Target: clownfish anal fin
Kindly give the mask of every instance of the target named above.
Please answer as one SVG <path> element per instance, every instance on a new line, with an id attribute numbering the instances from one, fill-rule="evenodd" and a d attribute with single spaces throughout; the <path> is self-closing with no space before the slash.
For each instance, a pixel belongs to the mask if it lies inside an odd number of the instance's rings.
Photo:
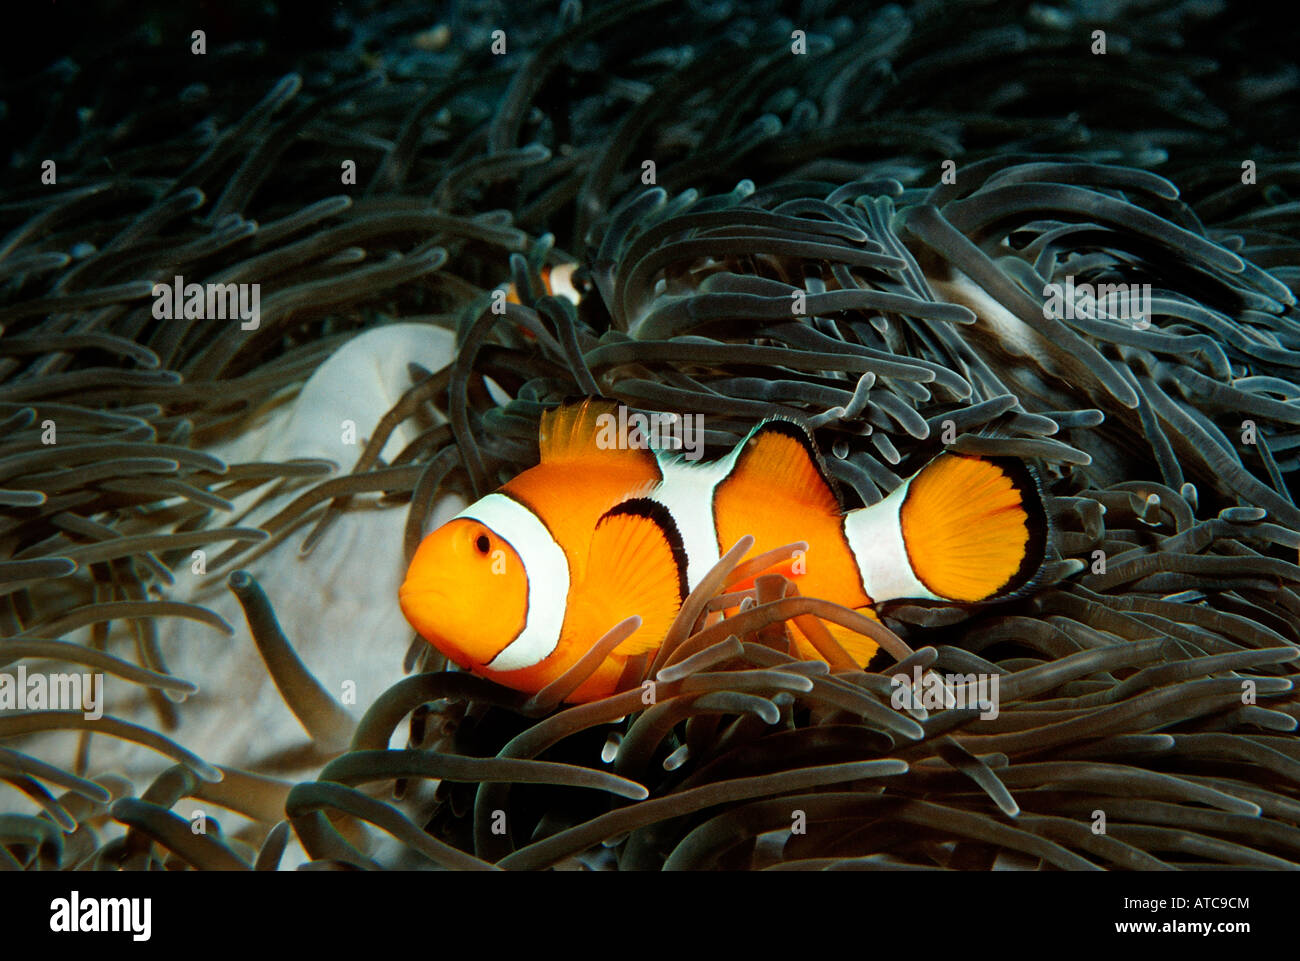
<path id="1" fill-rule="evenodd" d="M 923 584 L 941 598 L 962 602 L 979 602 L 1005 599 L 1030 589 L 1044 564 L 1049 538 L 1049 524 L 1037 478 L 1025 462 L 1010 458 L 988 458 L 945 453 L 934 459 L 911 480 L 899 513 L 903 540 L 912 569 Z"/>
<path id="2" fill-rule="evenodd" d="M 829 621 L 823 621 L 823 625 L 833 638 L 858 665 L 865 668 L 876 656 L 880 650 L 878 643 L 867 636 L 851 629 Z M 813 643 L 792 623 L 787 626 L 796 643 L 799 655 L 806 659 L 820 659 L 821 655 Z M 879 623 L 880 618 L 870 606 L 856 608 L 856 612 Z"/>
<path id="3" fill-rule="evenodd" d="M 771 419 L 760 424 L 743 443 L 731 471 L 718 487 L 718 497 L 749 494 L 758 499 L 752 502 L 760 506 L 769 499 L 772 492 L 779 491 L 824 514 L 838 515 L 842 509 L 838 491 L 809 432 L 801 425 L 789 420 Z"/>
<path id="4" fill-rule="evenodd" d="M 623 435 L 626 419 L 620 420 L 618 406 L 615 402 L 598 398 L 589 398 L 575 403 L 567 403 L 542 413 L 539 425 L 539 442 L 540 460 L 543 465 L 563 465 L 590 464 L 603 471 L 615 470 L 643 475 L 649 480 L 659 480 L 661 473 L 654 452 L 643 445 L 629 443 Z"/>
<path id="5" fill-rule="evenodd" d="M 686 593 L 686 556 L 682 540 L 671 514 L 662 504 L 645 498 L 633 498 L 614 507 L 601 517 L 592 536 L 586 571 L 578 600 L 579 634 L 593 642 L 617 623 L 629 616 L 640 615 L 643 626 L 614 650 L 615 655 L 630 656 L 657 649 L 680 607 Z"/>

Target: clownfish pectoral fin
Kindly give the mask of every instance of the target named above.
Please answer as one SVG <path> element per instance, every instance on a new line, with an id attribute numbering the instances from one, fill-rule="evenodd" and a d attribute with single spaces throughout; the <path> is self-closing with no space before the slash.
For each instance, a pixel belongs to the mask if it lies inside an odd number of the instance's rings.
<path id="1" fill-rule="evenodd" d="M 594 641 L 617 623 L 633 614 L 642 617 L 642 626 L 613 652 L 618 656 L 631 656 L 656 650 L 673 621 L 686 594 L 686 556 L 678 530 L 667 508 L 646 498 L 635 498 L 617 505 L 601 517 L 592 536 L 588 562 L 575 607 L 574 635 Z"/>
<path id="2" fill-rule="evenodd" d="M 860 566 L 865 590 L 874 601 L 915 598 L 971 603 L 1003 600 L 1028 590 L 1041 570 L 1048 548 L 1049 524 L 1038 481 L 1023 460 L 942 453 L 877 505 L 851 512 L 845 521 L 845 534 Z"/>
<path id="3" fill-rule="evenodd" d="M 720 511 L 722 503 L 737 498 L 751 498 L 750 505 L 761 505 L 769 501 L 772 491 L 780 491 L 821 513 L 839 516 L 841 506 L 838 491 L 809 432 L 801 425 L 789 420 L 769 419 L 758 425 L 742 443 L 729 474 L 718 486 L 714 497 Z"/>
<path id="4" fill-rule="evenodd" d="M 615 402 L 598 398 L 588 398 L 579 402 L 566 404 L 542 413 L 539 426 L 539 444 L 540 460 L 543 465 L 590 465 L 602 471 L 616 470 L 644 476 L 648 481 L 658 481 L 662 476 L 655 453 L 636 436 L 629 437 L 627 415 L 619 417 L 619 407 Z"/>

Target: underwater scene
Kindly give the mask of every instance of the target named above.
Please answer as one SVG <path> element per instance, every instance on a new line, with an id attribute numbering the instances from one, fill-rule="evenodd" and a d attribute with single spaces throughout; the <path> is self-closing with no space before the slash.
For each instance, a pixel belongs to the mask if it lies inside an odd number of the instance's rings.
<path id="1" fill-rule="evenodd" d="M 0 871 L 1203 871 L 1300 868 L 1300 77 L 1293 31 L 1264 7 L 1203 0 L 873 3 L 757 0 L 109 3 L 32 3 L 0 69 Z M 74 893 L 53 930 L 87 923 Z"/>

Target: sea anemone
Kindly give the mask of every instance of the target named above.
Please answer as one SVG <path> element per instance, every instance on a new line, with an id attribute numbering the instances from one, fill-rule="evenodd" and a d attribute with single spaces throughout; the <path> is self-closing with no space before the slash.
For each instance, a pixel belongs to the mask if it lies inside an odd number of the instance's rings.
<path id="1" fill-rule="evenodd" d="M 1294 79 L 1261 18 L 1224 37 L 1222 13 L 1197 4 L 1025 7 L 1019 20 L 979 4 L 785 8 L 647 2 L 513 11 L 468 3 L 431 25 L 421 4 L 344 12 L 308 50 L 214 40 L 198 78 L 188 34 L 161 18 L 129 42 L 150 57 L 59 61 L 4 92 L 48 91 L 46 112 L 24 116 L 0 221 L 0 669 L 106 674 L 104 717 L 73 710 L 1 710 L 0 868 L 930 868 L 1294 868 L 1300 861 L 1299 516 L 1290 487 L 1300 466 L 1300 246 L 1296 238 L 1296 144 L 1261 147 L 1294 120 Z M 621 694 L 583 705 L 563 704 L 619 636 L 532 698 L 453 669 L 400 619 L 395 588 L 423 533 L 536 461 L 539 414 L 567 397 L 592 393 L 640 410 L 704 414 L 708 452 L 719 454 L 772 414 L 808 424 L 852 504 L 874 504 L 940 449 L 1032 459 L 1042 475 L 1053 530 L 1051 554 L 1033 594 L 987 608 L 894 603 L 875 622 L 765 575 L 744 592 L 746 540 L 727 551 Z M 155 284 L 259 284 L 260 318 L 156 316 Z M 1148 291 L 1140 320 L 1054 293 L 1105 286 Z M 890 663 L 864 671 L 838 646 L 825 621 L 870 634 Z M 998 678 L 997 716 L 971 706 L 959 676 Z M 579 303 L 548 293 L 547 268 L 578 263 Z M 938 700 L 896 707 L 897 676 L 925 678 Z M 826 660 L 798 660 L 786 624 L 810 636 Z"/>

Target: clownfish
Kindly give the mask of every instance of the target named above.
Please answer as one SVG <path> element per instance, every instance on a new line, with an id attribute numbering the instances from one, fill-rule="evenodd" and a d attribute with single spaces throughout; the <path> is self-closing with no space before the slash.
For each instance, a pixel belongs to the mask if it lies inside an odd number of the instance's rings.
<path id="1" fill-rule="evenodd" d="M 635 614 L 642 622 L 566 700 L 579 703 L 617 692 L 629 659 L 655 654 L 685 598 L 730 547 L 747 534 L 755 538 L 748 557 L 801 541 L 809 545 L 802 564 L 782 568 L 803 595 L 827 600 L 875 617 L 872 608 L 880 602 L 907 599 L 973 604 L 1008 599 L 1030 589 L 1043 564 L 1047 547 L 1047 519 L 1037 480 L 1024 462 L 943 452 L 875 505 L 846 511 L 809 431 L 791 420 L 766 419 L 721 460 L 700 464 L 649 446 L 608 442 L 612 403 L 590 400 L 544 412 L 540 424 L 540 463 L 471 505 L 421 541 L 399 592 L 400 609 L 416 631 L 458 666 L 513 689 L 535 693 L 560 676 L 617 624 Z M 837 625 L 826 625 L 845 650 L 864 668 L 877 651 L 875 641 Z M 801 658 L 826 660 L 792 625 L 789 632 Z"/>
<path id="2" fill-rule="evenodd" d="M 553 265 L 543 265 L 540 271 L 540 277 L 545 294 L 563 298 L 576 306 L 580 303 L 585 291 L 577 276 L 579 264 L 571 262 L 566 262 Z M 501 286 L 506 291 L 506 301 L 515 304 L 522 303 L 517 286 L 512 282 L 508 282 Z"/>
<path id="3" fill-rule="evenodd" d="M 573 261 L 552 265 L 543 265 L 539 273 L 544 294 L 561 298 L 568 301 L 576 307 L 580 304 L 589 285 L 579 279 L 579 265 Z M 519 305 L 523 303 L 518 289 L 512 280 L 498 286 L 497 290 L 504 292 L 506 303 Z M 536 335 L 525 326 L 516 324 L 516 329 L 525 340 L 531 342 L 536 340 Z"/>

